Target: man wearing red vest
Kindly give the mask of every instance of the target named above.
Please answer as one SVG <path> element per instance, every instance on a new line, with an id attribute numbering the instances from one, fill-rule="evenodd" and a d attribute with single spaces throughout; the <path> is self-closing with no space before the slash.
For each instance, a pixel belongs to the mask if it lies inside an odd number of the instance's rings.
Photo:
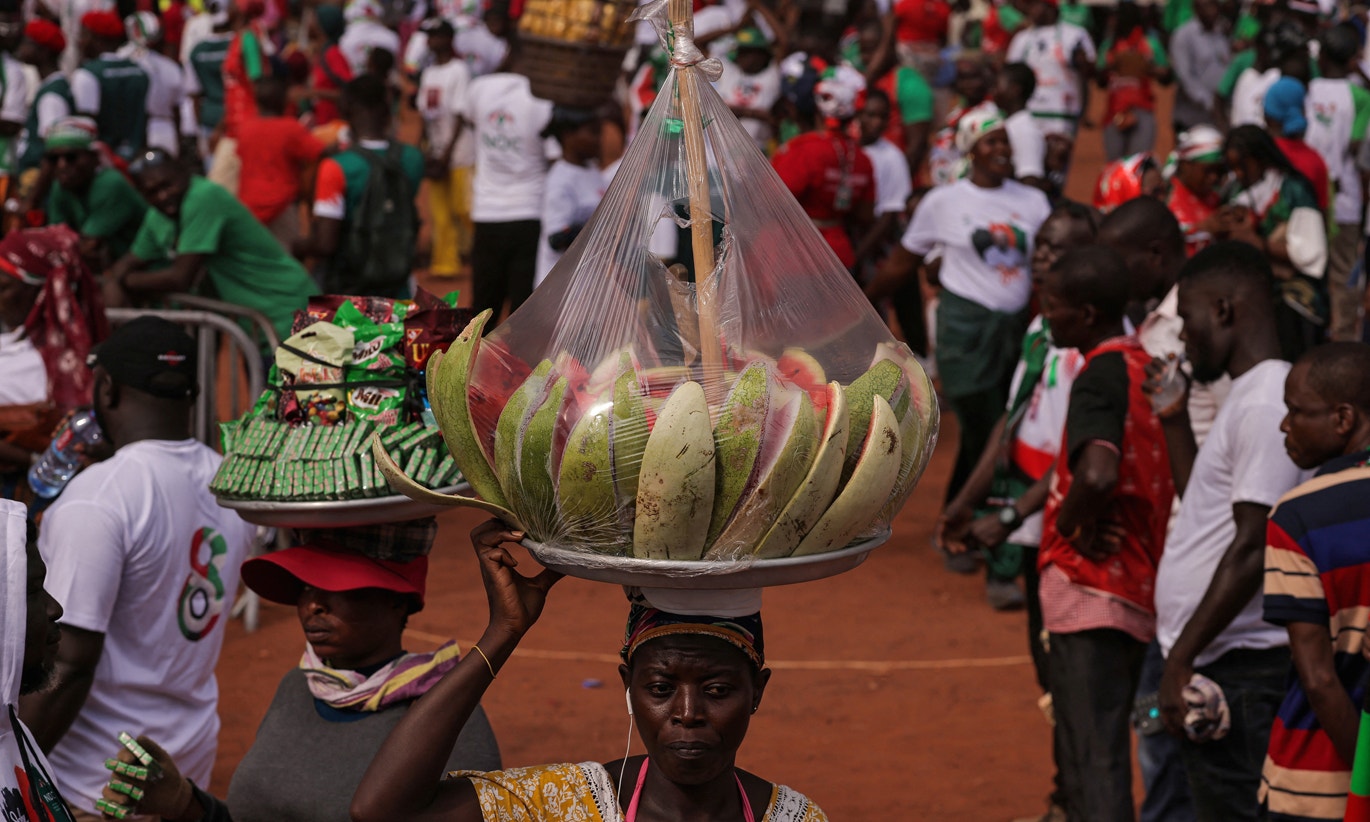
<path id="1" fill-rule="evenodd" d="M 1125 263 L 1115 252 L 1099 246 L 1068 251 L 1048 273 L 1041 292 L 1042 310 L 1057 346 L 1077 348 L 1087 359 L 1072 388 L 1062 446 L 1045 511 L 1044 530 L 1038 560 L 1043 621 L 1049 636 L 1048 675 L 1055 714 L 1057 757 L 1071 819 L 1132 820 L 1130 713 L 1146 647 L 1155 634 L 1154 584 L 1174 491 L 1162 427 L 1143 388 L 1149 356 L 1134 335 L 1125 335 L 1123 319 L 1129 289 Z"/>

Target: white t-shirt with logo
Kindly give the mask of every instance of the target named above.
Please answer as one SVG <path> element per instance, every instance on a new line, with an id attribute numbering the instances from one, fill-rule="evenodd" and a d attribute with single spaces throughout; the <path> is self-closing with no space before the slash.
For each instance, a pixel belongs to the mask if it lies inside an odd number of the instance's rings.
<path id="1" fill-rule="evenodd" d="M 219 506 L 208 489 L 222 458 L 199 441 L 143 440 L 121 447 L 114 456 L 79 473 L 45 514 L 39 548 L 48 568 L 46 588 L 63 607 L 62 624 L 105 635 L 103 650 L 88 697 L 70 729 L 50 754 L 63 795 L 74 806 L 92 808 L 109 776 L 103 765 L 120 731 L 151 736 L 171 754 L 184 776 L 207 786 L 214 762 L 219 725 L 215 671 L 241 568 L 255 530 L 230 510 Z"/>
<path id="2" fill-rule="evenodd" d="M 875 195 L 874 215 L 878 217 L 888 213 L 899 213 L 903 211 L 912 192 L 912 183 L 907 158 L 893 143 L 882 137 L 873 142 L 861 147 L 870 160 L 874 171 Z"/>
<path id="3" fill-rule="evenodd" d="M 727 59 L 721 59 L 723 70 L 722 76 L 714 85 L 725 104 L 735 107 L 769 112 L 779 98 L 781 91 L 781 74 L 778 66 L 772 63 L 756 74 L 747 74 L 735 63 Z M 740 119 L 742 126 L 763 151 L 774 132 L 769 121 L 746 117 Z"/>
<path id="4" fill-rule="evenodd" d="M 420 77 L 416 101 L 417 108 L 424 121 L 429 157 L 440 157 L 451 141 L 471 77 L 469 68 L 460 59 L 450 59 L 446 63 L 431 65 L 424 69 Z M 474 163 L 474 146 L 471 130 L 466 128 L 460 137 L 451 157 L 451 168 L 468 167 Z"/>
<path id="5" fill-rule="evenodd" d="M 1313 78 L 1309 84 L 1304 108 L 1308 124 L 1304 139 L 1323 159 L 1336 186 L 1336 195 L 1333 207 L 1335 221 L 1340 224 L 1354 224 L 1359 221 L 1361 208 L 1361 180 L 1351 149 L 1357 107 L 1350 81 L 1345 78 Z"/>
<path id="6" fill-rule="evenodd" d="M 13 405 L 29 405 L 45 402 L 48 398 L 47 373 L 41 356 L 22 328 L 0 334 L 0 406 Z"/>
<path id="7" fill-rule="evenodd" d="M 534 284 L 539 286 L 565 252 L 551 249 L 549 238 L 574 226 L 586 224 L 598 206 L 611 178 L 595 164 L 587 166 L 578 165 L 559 159 L 548 172 Z"/>
<path id="8" fill-rule="evenodd" d="M 1264 106 L 1264 98 L 1269 88 L 1282 76 L 1278 68 L 1271 68 L 1263 73 L 1254 68 L 1248 67 L 1240 74 L 1234 85 L 1231 100 L 1230 123 L 1231 128 L 1243 125 L 1256 125 L 1264 127 L 1265 123 Z"/>
<path id="9" fill-rule="evenodd" d="M 1073 131 L 1074 120 L 1081 114 L 1080 78 L 1071 59 L 1078 46 L 1091 63 L 1096 59 L 1095 45 L 1085 29 L 1067 22 L 1058 22 L 1053 25 L 1028 28 L 1016 34 L 1010 43 L 1007 55 L 1007 63 L 1024 63 L 1033 69 L 1036 79 L 1036 88 L 1026 107 L 1039 120 L 1038 125 L 1049 133 L 1056 133 L 1061 127 Z"/>
<path id="10" fill-rule="evenodd" d="M 541 219 L 548 163 L 541 133 L 552 117 L 553 103 L 533 97 L 527 77 L 511 73 L 497 73 L 475 78 L 470 84 L 460 112 L 474 131 L 475 150 L 472 219 L 477 222 L 503 222 Z"/>
<path id="11" fill-rule="evenodd" d="M 1052 210 L 1044 192 L 1009 179 L 997 188 L 982 188 L 965 179 L 933 189 L 922 199 L 900 243 L 912 253 L 925 256 L 940 248 L 943 262 L 940 273 L 941 285 L 953 293 L 997 312 L 1017 312 L 1027 305 L 1031 290 L 1030 265 L 1033 237 Z"/>
<path id="12" fill-rule="evenodd" d="M 1220 562 L 1237 534 L 1232 505 L 1243 502 L 1273 507 L 1284 494 L 1310 476 L 1291 462 L 1278 429 L 1287 410 L 1283 400 L 1285 380 L 1292 366 L 1281 360 L 1266 360 L 1235 379 L 1207 437 L 1197 455 L 1158 569 L 1155 594 L 1158 642 L 1167 656 L 1206 592 Z M 1232 649 L 1264 649 L 1288 645 L 1287 631 L 1262 620 L 1262 598 L 1259 591 L 1240 613 L 1196 659 L 1196 667 L 1206 665 Z"/>

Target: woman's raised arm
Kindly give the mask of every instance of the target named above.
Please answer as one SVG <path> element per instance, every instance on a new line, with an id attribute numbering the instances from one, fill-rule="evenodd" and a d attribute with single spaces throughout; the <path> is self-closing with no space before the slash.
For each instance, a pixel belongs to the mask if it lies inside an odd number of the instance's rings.
<path id="1" fill-rule="evenodd" d="M 427 693 L 411 706 L 380 748 L 361 781 L 349 809 L 354 822 L 388 822 L 392 820 L 463 822 L 481 822 L 482 817 L 474 789 L 468 780 L 443 781 L 447 761 L 458 736 L 496 674 L 543 610 L 548 590 L 562 575 L 548 569 L 531 578 L 514 571 L 518 563 L 501 543 L 521 540 L 523 533 L 509 530 L 497 520 L 491 520 L 472 531 L 472 541 L 478 556 L 490 611 L 489 624 L 477 645 Z"/>

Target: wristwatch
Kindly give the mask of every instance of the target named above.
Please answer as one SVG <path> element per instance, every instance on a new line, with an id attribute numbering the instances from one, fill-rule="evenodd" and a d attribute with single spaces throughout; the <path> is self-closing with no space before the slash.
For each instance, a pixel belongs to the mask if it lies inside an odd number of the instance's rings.
<path id="1" fill-rule="evenodd" d="M 1004 527 L 1011 530 L 1017 528 L 1022 524 L 1023 518 L 1015 506 L 1009 505 L 1000 509 L 998 513 L 998 520 Z"/>

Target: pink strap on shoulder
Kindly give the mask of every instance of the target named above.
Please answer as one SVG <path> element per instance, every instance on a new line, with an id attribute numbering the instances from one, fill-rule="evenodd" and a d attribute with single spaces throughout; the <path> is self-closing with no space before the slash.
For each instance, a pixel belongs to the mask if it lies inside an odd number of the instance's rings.
<path id="1" fill-rule="evenodd" d="M 625 822 L 635 822 L 642 791 L 644 786 L 649 758 L 644 758 L 640 768 L 634 791 L 626 812 Z M 744 813 L 744 822 L 755 822 L 755 818 L 748 798 L 740 777 L 735 771 L 734 776 L 738 787 Z"/>

